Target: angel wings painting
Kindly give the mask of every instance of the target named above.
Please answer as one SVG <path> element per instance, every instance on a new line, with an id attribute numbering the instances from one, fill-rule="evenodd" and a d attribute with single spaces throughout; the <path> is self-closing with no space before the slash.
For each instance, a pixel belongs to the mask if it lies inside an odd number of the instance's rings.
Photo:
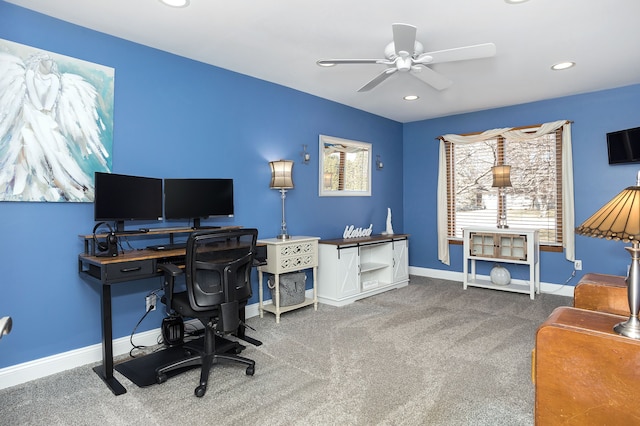
<path id="1" fill-rule="evenodd" d="M 39 51 L 14 43 L 1 40 L 0 45 L 0 201 L 62 201 L 93 202 L 93 172 L 98 171 L 111 171 L 111 159 L 113 96 L 113 69 L 46 52 Z"/>

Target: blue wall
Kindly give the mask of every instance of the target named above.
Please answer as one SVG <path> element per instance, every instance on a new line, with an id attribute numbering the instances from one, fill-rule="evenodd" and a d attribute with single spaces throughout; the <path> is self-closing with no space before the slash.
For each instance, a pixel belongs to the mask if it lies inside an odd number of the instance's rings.
<path id="1" fill-rule="evenodd" d="M 606 132 L 639 126 L 640 86 L 636 86 L 406 124 L 397 123 L 303 93 L 118 39 L 25 10 L 0 1 L 0 38 L 116 68 L 113 172 L 161 177 L 231 177 L 235 180 L 236 217 L 226 223 L 258 228 L 263 239 L 278 234 L 280 222 L 280 194 L 268 189 L 270 159 L 293 159 L 295 188 L 287 193 L 287 222 L 291 234 L 334 238 L 341 235 L 345 225 L 367 226 L 373 222 L 376 234 L 384 230 L 387 206 L 393 208 L 394 231 L 411 233 L 410 266 L 451 271 L 462 271 L 461 246 L 452 246 L 450 268 L 437 260 L 436 224 L 437 136 L 447 133 L 467 133 L 498 127 L 527 125 L 562 119 L 573 120 L 576 225 L 583 221 L 623 188 L 635 183 L 637 165 L 608 166 L 605 139 Z M 79 234 L 89 233 L 93 227 L 93 204 L 1 202 L 0 207 L 0 264 L 4 273 L 0 285 L 0 316 L 12 315 L 15 329 L 0 344 L 0 368 L 101 342 L 98 288 L 79 279 L 76 258 L 83 248 Z M 370 142 L 385 164 L 384 171 L 373 171 L 373 197 L 317 197 L 318 134 Z M 157 279 L 114 286 L 114 338 L 128 336 L 144 312 L 144 295 L 161 285 Z M 623 275 L 630 260 L 621 243 L 576 236 L 576 257 L 583 260 L 584 270 Z M 572 264 L 564 259 L 564 254 L 544 252 L 541 260 L 542 282 L 562 284 L 571 276 Z M 140 325 L 140 331 L 159 327 L 162 316 L 158 309 Z M 308 166 L 301 163 L 302 144 L 307 144 L 313 158 Z M 568 283 L 575 286 L 580 273 Z"/>
<path id="2" fill-rule="evenodd" d="M 222 223 L 258 228 L 261 238 L 273 237 L 279 232 L 281 209 L 279 192 L 269 189 L 270 174 L 268 161 L 284 158 L 294 160 L 294 189 L 287 193 L 287 224 L 291 234 L 335 238 L 341 236 L 345 225 L 367 226 L 373 223 L 376 234 L 384 230 L 387 206 L 394 210 L 394 229 L 402 231 L 402 124 L 300 92 L 112 37 L 41 15 L 0 1 L 0 38 L 115 68 L 115 87 L 113 172 L 156 177 L 226 177 L 234 179 L 236 216 Z M 0 284 L 0 316 L 11 315 L 14 321 L 13 333 L 3 338 L 0 350 L 0 368 L 101 342 L 100 327 L 99 288 L 79 279 L 76 256 L 84 249 L 79 234 L 89 234 L 94 226 L 92 203 L 36 203 L 2 202 L 0 206 L 0 262 L 3 272 Z M 373 143 L 373 155 L 380 155 L 386 165 L 383 171 L 373 171 L 372 197 L 318 197 L 318 134 L 323 134 Z M 144 295 L 161 285 L 159 278 L 114 286 L 114 338 L 128 336 L 144 312 Z M 145 319 L 137 331 L 159 328 L 162 317 L 161 308 Z M 313 157 L 309 165 L 301 164 L 302 144 L 306 144 Z M 254 272 L 254 296 L 250 303 L 257 302 L 257 280 Z M 153 223 L 136 226 L 163 226 Z"/>
<path id="3" fill-rule="evenodd" d="M 572 140 L 574 172 L 575 221 L 576 227 L 627 186 L 635 185 L 639 165 L 608 165 L 605 133 L 628 128 L 640 126 L 640 84 L 622 88 L 548 100 L 532 103 L 411 123 L 404 125 L 404 231 L 411 234 L 410 266 L 462 272 L 462 245 L 450 245 L 450 266 L 442 264 L 437 257 L 436 206 L 436 192 L 438 161 L 438 136 L 449 133 L 461 134 L 502 127 L 529 125 L 565 119 L 572 120 Z M 569 281 L 569 285 L 575 285 L 584 272 L 594 272 L 624 275 L 630 260 L 623 243 L 580 236 L 576 236 L 576 259 L 583 260 L 583 270 Z M 573 267 L 572 263 L 565 260 L 564 253 L 541 252 L 541 282 L 563 284 L 570 278 Z"/>

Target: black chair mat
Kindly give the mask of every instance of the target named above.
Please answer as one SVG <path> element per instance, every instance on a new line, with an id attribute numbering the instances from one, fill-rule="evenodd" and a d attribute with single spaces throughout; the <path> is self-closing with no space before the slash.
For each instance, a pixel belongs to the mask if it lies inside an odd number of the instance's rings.
<path id="1" fill-rule="evenodd" d="M 202 350 L 204 337 L 188 342 L 181 346 L 169 347 L 115 365 L 114 369 L 122 374 L 139 387 L 147 387 L 156 384 L 156 369 L 164 365 L 172 363 L 188 356 L 188 348 Z M 216 336 L 216 353 L 224 353 L 230 351 L 235 352 L 236 348 L 244 349 L 244 346 L 232 341 Z M 195 368 L 199 368 L 199 366 L 193 366 L 167 373 L 167 377 L 170 378 L 185 371 Z"/>

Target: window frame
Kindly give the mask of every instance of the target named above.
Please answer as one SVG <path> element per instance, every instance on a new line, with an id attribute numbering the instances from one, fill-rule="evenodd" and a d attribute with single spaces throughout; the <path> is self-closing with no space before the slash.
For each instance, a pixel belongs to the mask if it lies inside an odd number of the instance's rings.
<path id="1" fill-rule="evenodd" d="M 562 196 L 563 184 L 562 172 L 563 148 L 562 144 L 563 138 L 563 126 L 554 131 L 540 136 L 541 137 L 554 133 L 555 137 L 555 174 L 556 210 L 554 231 L 555 235 L 555 241 L 540 241 L 540 249 L 544 251 L 562 252 L 564 247 L 563 234 L 563 220 L 564 208 Z M 454 143 L 443 139 L 445 150 L 446 162 L 447 238 L 450 245 L 462 245 L 462 238 L 455 235 L 456 226 L 455 185 L 455 172 Z M 509 141 L 501 135 L 496 137 L 489 137 L 483 141 L 471 142 L 472 143 L 483 143 L 496 140 L 496 165 L 504 165 L 504 154 Z M 527 133 L 535 133 L 542 125 L 519 126 L 512 130 L 521 130 Z M 482 132 L 463 134 L 462 136 L 469 136 L 481 134 Z M 487 222 L 486 226 L 493 226 Z"/>

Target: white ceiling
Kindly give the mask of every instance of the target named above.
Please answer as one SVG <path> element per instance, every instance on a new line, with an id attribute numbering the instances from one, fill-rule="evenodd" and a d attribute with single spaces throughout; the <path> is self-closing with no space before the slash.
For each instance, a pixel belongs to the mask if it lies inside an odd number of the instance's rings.
<path id="1" fill-rule="evenodd" d="M 408 122 L 640 83 L 640 0 L 533 0 L 520 4 L 508 4 L 502 0 L 192 0 L 188 8 L 170 8 L 155 0 L 7 0 L 12 3 L 76 24 L 162 50 L 292 88 L 401 122 Z M 330 58 L 384 58 L 384 47 L 392 40 L 392 23 L 407 23 L 417 26 L 417 37 L 427 52 L 490 42 L 496 44 L 497 54 L 494 58 L 431 65 L 433 69 L 453 80 L 452 87 L 439 92 L 408 75 L 396 74 L 370 92 L 358 93 L 358 89 L 384 69 L 384 65 L 343 65 L 325 69 L 316 65 L 316 60 Z M 578 66 L 564 71 L 551 71 L 550 65 L 563 60 L 575 61 Z M 419 94 L 420 100 L 408 102 L 401 98 L 408 94 Z"/>

